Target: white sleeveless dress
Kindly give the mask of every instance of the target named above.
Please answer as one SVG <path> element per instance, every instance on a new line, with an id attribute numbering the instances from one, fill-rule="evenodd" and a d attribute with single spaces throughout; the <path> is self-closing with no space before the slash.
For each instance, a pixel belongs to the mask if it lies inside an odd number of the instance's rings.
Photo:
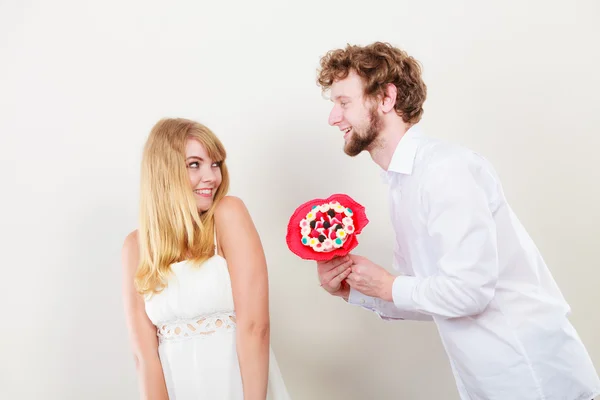
<path id="1" fill-rule="evenodd" d="M 168 286 L 160 293 L 145 299 L 145 307 L 148 317 L 157 328 L 157 334 L 159 338 L 159 354 L 170 400 L 238 400 L 243 399 L 243 389 L 236 348 L 236 323 L 231 283 L 226 260 L 217 254 L 215 245 L 215 255 L 198 266 L 189 261 L 183 261 L 171 265 L 172 273 L 168 281 Z M 270 356 L 267 400 L 289 400 L 289 396 L 273 352 L 270 349 Z"/>

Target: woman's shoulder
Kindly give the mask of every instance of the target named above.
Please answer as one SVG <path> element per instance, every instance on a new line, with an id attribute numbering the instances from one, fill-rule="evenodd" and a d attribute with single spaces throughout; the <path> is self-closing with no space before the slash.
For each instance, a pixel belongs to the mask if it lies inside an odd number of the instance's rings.
<path id="1" fill-rule="evenodd" d="M 222 233 L 233 233 L 235 237 L 235 232 L 238 231 L 247 232 L 254 229 L 253 221 L 247 208 L 243 200 L 238 197 L 232 196 L 227 196 L 220 200 L 215 210 L 215 223 L 218 231 Z"/>
<path id="2" fill-rule="evenodd" d="M 130 250 L 132 248 L 138 248 L 138 230 L 136 229 L 128 234 L 125 238 L 123 246 L 124 251 L 126 249 Z"/>
<path id="3" fill-rule="evenodd" d="M 216 207 L 215 212 L 215 219 L 218 221 L 231 221 L 244 216 L 248 214 L 248 210 L 245 204 L 241 198 L 234 196 L 226 196 L 220 200 Z"/>
<path id="4" fill-rule="evenodd" d="M 138 234 L 138 230 L 134 230 L 127 235 L 123 243 L 122 252 L 123 266 L 129 269 L 137 266 L 137 261 L 139 258 L 139 249 Z"/>

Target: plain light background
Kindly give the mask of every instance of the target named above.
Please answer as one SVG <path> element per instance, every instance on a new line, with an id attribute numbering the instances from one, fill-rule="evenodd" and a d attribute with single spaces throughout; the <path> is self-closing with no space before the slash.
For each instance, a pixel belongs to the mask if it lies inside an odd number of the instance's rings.
<path id="1" fill-rule="evenodd" d="M 573 311 L 571 318 L 598 368 L 600 364 L 598 301 L 600 220 L 598 182 L 600 63 L 600 5 L 594 1 L 328 1 L 211 2 L 189 1 L 0 1 L 0 108 L 1 256 L 0 399 L 135 399 L 139 394 L 120 301 L 120 252 L 125 234 L 136 228 L 139 170 L 142 146 L 153 124 L 163 117 L 188 117 L 206 124 L 222 139 L 229 153 L 232 194 L 243 198 L 261 235 L 269 264 L 273 347 L 293 399 L 458 399 L 452 375 L 434 323 L 384 322 L 371 313 L 329 296 L 318 286 L 315 264 L 297 259 L 285 246 L 286 222 L 296 206 L 309 199 L 343 191 L 365 205 L 371 222 L 362 234 L 357 252 L 388 268 L 392 259 L 392 235 L 385 187 L 367 153 L 351 159 L 342 152 L 342 134 L 326 124 L 330 106 L 314 82 L 319 59 L 329 49 L 381 40 L 405 49 L 422 63 L 429 92 L 422 127 L 429 135 L 463 144 L 485 155 L 497 167 L 510 202 L 539 247 Z"/>

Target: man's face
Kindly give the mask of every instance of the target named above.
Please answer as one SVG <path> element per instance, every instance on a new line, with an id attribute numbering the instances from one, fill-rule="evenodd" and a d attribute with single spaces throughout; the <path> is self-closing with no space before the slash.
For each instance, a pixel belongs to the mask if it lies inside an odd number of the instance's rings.
<path id="1" fill-rule="evenodd" d="M 329 116 L 329 125 L 336 126 L 343 132 L 345 142 L 344 147 L 345 153 L 351 156 L 356 156 L 365 150 L 369 150 L 379 135 L 382 128 L 382 121 L 377 112 L 377 104 L 370 100 L 365 100 L 363 93 L 364 89 L 362 79 L 352 70 L 345 79 L 336 81 L 331 85 L 331 99 L 334 104 L 333 108 Z"/>

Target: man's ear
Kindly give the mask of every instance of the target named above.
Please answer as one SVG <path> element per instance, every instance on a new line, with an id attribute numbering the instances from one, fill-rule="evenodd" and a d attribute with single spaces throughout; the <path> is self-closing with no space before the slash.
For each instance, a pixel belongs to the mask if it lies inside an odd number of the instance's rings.
<path id="1" fill-rule="evenodd" d="M 393 111 L 395 107 L 397 96 L 397 87 L 390 83 L 386 85 L 380 105 L 383 112 L 386 113 Z"/>

